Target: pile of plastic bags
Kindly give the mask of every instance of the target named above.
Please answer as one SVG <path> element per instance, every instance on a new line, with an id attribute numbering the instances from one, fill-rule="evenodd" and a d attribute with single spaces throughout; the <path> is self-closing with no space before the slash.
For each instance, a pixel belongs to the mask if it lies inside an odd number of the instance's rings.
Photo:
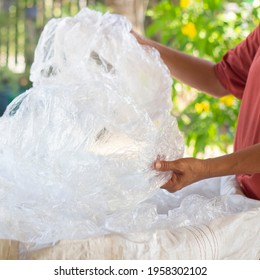
<path id="1" fill-rule="evenodd" d="M 32 88 L 18 97 L 10 104 L 0 122 L 1 135 L 0 140 L 0 210 L 1 216 L 0 237 L 25 241 L 48 242 L 63 238 L 81 238 L 106 232 L 106 220 L 123 211 L 130 210 L 140 202 L 152 196 L 157 189 L 169 178 L 169 174 L 158 173 L 151 167 L 156 158 L 174 159 L 183 155 L 183 142 L 177 127 L 176 119 L 170 115 L 171 103 L 171 87 L 172 81 L 168 70 L 155 50 L 142 48 L 130 33 L 131 25 L 124 17 L 107 13 L 103 14 L 88 9 L 84 9 L 74 17 L 53 19 L 47 24 L 40 38 L 35 54 L 35 59 L 31 69 Z"/>
<path id="2" fill-rule="evenodd" d="M 160 229 L 174 229 L 178 227 L 207 223 L 211 220 L 255 207 L 257 203 L 240 195 L 235 194 L 236 182 L 234 177 L 208 180 L 198 183 L 172 194 L 159 188 L 171 177 L 169 173 L 158 172 L 153 169 L 153 163 L 157 158 L 172 160 L 183 156 L 183 140 L 178 128 L 176 120 L 170 113 L 172 77 L 155 49 L 140 46 L 130 32 L 131 26 L 126 18 L 108 13 L 104 14 L 84 9 L 74 17 L 53 19 L 47 24 L 42 34 L 35 52 L 35 59 L 31 69 L 32 88 L 15 99 L 8 107 L 0 122 L 0 239 L 11 239 L 38 244 L 44 244 L 62 239 L 79 239 L 111 233 L 129 234 L 133 232 L 150 231 Z"/>

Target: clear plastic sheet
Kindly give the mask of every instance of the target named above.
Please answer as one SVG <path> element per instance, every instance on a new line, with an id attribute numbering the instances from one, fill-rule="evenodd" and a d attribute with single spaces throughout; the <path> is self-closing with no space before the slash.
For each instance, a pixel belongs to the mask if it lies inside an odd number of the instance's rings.
<path id="1" fill-rule="evenodd" d="M 128 234 L 134 232 L 161 229 L 172 229 L 183 226 L 207 222 L 218 217 L 251 208 L 252 204 L 241 204 L 214 191 L 210 188 L 193 194 L 185 190 L 172 194 L 158 188 L 169 179 L 169 173 L 158 173 L 151 167 L 157 157 L 172 160 L 183 156 L 183 140 L 174 117 L 170 115 L 172 81 L 168 70 L 156 50 L 140 46 L 130 33 L 131 25 L 124 17 L 107 13 L 103 14 L 88 9 L 84 9 L 73 18 L 52 19 L 46 26 L 39 41 L 31 71 L 32 88 L 15 99 L 8 107 L 0 122 L 0 239 L 13 239 L 34 244 L 44 244 L 63 239 L 80 239 L 110 233 Z"/>
<path id="2" fill-rule="evenodd" d="M 157 157 L 173 159 L 183 156 L 183 142 L 174 117 L 170 115 L 172 81 L 168 70 L 155 50 L 142 48 L 130 33 L 131 25 L 123 16 L 99 13 L 84 8 L 79 14 L 74 17 L 51 20 L 44 29 L 35 52 L 35 59 L 31 69 L 32 88 L 17 98 L 10 104 L 0 122 L 1 133 L 0 144 L 1 216 L 0 237 L 24 241 L 45 243 L 64 238 L 82 238 L 106 232 L 104 225 L 107 217 L 123 209 L 130 209 L 149 197 L 169 178 L 169 174 L 160 174 L 152 169 L 152 164 Z"/>

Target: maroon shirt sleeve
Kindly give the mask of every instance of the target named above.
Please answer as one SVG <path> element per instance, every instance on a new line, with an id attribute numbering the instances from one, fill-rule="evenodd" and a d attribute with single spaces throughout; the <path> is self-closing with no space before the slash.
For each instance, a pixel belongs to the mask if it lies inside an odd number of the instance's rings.
<path id="1" fill-rule="evenodd" d="M 260 24 L 248 37 L 237 46 L 226 53 L 220 62 L 216 64 L 214 69 L 216 75 L 220 82 L 229 92 L 237 97 L 237 98 L 242 99 L 244 90 L 246 83 L 251 64 L 258 49 L 260 44 Z"/>

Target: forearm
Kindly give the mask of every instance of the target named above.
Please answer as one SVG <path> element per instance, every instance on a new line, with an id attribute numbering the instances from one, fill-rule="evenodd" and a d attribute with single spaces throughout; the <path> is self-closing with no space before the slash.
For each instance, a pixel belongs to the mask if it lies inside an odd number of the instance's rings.
<path id="1" fill-rule="evenodd" d="M 222 97 L 228 93 L 220 83 L 217 78 L 214 71 L 214 63 L 203 59 L 199 58 L 180 52 L 151 40 L 141 37 L 137 35 L 137 39 L 139 43 L 144 45 L 148 45 L 155 48 L 159 51 L 161 57 L 164 62 L 168 67 L 172 75 L 175 79 L 179 80 L 184 83 L 199 90 L 210 94 L 216 97 Z"/>
<path id="2" fill-rule="evenodd" d="M 204 160 L 205 172 L 205 178 L 237 174 L 249 174 L 260 173 L 260 143 L 257 144 L 231 154 L 211 159 Z"/>

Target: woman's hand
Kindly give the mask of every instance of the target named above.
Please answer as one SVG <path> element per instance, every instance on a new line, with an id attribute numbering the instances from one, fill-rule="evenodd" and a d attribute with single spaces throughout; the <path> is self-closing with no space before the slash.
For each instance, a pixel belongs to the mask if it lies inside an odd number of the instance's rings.
<path id="1" fill-rule="evenodd" d="M 183 158 L 173 161 L 156 161 L 154 165 L 155 169 L 159 171 L 172 171 L 172 176 L 170 180 L 165 184 L 161 188 L 168 190 L 170 192 L 174 192 L 181 189 L 186 186 L 198 181 L 209 177 L 209 173 L 208 169 L 204 160 L 193 158 Z"/>

